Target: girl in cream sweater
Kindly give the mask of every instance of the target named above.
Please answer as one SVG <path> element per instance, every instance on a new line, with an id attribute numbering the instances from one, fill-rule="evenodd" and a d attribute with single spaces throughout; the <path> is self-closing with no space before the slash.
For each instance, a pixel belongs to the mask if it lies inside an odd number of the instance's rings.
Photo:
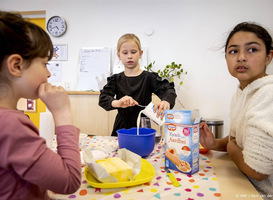
<path id="1" fill-rule="evenodd" d="M 214 150 L 227 151 L 230 157 L 241 171 L 245 174 L 257 189 L 264 199 L 273 199 L 273 104 L 273 75 L 266 74 L 266 67 L 270 64 L 273 55 L 272 38 L 264 28 L 256 24 L 244 22 L 239 24 L 232 30 L 227 39 L 225 47 L 225 55 L 228 68 L 231 75 L 239 80 L 239 85 L 237 90 L 232 99 L 230 116 L 231 118 L 231 129 L 228 137 L 220 139 L 215 139 L 211 131 L 205 123 L 200 123 L 200 143 L 206 148 Z"/>

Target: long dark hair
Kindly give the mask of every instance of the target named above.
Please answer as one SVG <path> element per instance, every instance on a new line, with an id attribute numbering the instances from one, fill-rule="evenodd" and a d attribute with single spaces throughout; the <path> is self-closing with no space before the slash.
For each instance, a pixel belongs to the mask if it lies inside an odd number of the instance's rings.
<path id="1" fill-rule="evenodd" d="M 269 54 L 271 50 L 273 50 L 272 38 L 271 37 L 267 30 L 261 26 L 257 24 L 249 22 L 242 22 L 235 26 L 231 32 L 230 33 L 226 41 L 225 48 L 225 53 L 227 49 L 227 46 L 232 36 L 236 33 L 240 31 L 251 32 L 255 34 L 256 34 L 257 37 L 263 41 L 266 47 L 266 53 Z"/>

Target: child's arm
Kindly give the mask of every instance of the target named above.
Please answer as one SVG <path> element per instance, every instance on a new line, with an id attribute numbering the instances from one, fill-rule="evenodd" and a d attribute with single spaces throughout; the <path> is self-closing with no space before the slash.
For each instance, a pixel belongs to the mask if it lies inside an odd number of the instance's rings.
<path id="1" fill-rule="evenodd" d="M 174 84 L 175 83 L 170 83 L 168 80 L 164 79 L 163 79 L 156 73 L 150 73 L 149 76 L 151 80 L 152 88 L 152 92 L 158 96 L 161 100 L 161 101 L 165 101 L 169 103 L 170 105 L 170 109 L 172 109 L 173 108 L 175 104 L 175 100 L 177 96 L 175 91 Z"/>
<path id="2" fill-rule="evenodd" d="M 35 168 L 39 168 L 49 171 L 45 173 L 45 177 L 51 175 L 52 178 L 44 179 L 44 183 L 42 183 L 43 177 L 41 176 L 41 181 L 33 179 L 33 183 L 38 185 L 43 186 L 53 191 L 61 193 L 69 193 L 73 192 L 78 188 L 80 184 L 81 174 L 81 170 L 80 157 L 78 148 L 79 138 L 79 134 L 80 130 L 73 126 L 73 121 L 69 98 L 65 90 L 61 87 L 54 86 L 49 83 L 45 83 L 40 85 L 39 90 L 39 96 L 46 105 L 53 115 L 54 121 L 56 128 L 56 132 L 58 144 L 58 155 L 53 155 L 50 149 L 46 149 L 42 152 L 38 161 L 33 165 L 33 170 L 29 172 L 35 174 Z M 50 168 L 52 164 L 54 167 Z M 33 143 L 33 148 L 35 147 Z M 57 175 L 62 173 L 62 175 Z"/>
<path id="3" fill-rule="evenodd" d="M 170 109 L 170 103 L 167 101 L 163 101 L 165 100 L 161 101 L 157 104 L 154 105 L 154 112 L 157 112 L 157 117 L 161 116 L 162 120 L 163 119 L 165 115 L 165 111 L 166 109 Z"/>
<path id="4" fill-rule="evenodd" d="M 116 108 L 112 106 L 112 101 L 116 100 L 115 99 L 114 97 L 116 96 L 115 89 L 116 85 L 115 80 L 115 75 L 114 75 L 107 78 L 107 83 L 100 92 L 99 101 L 98 105 L 107 111 L 111 111 L 110 110 L 116 109 Z"/>
<path id="5" fill-rule="evenodd" d="M 248 176 L 256 180 L 261 181 L 268 177 L 268 175 L 262 174 L 256 171 L 251 168 L 244 162 L 244 158 L 243 155 L 242 150 L 237 144 L 235 139 L 233 139 L 228 143 L 227 147 L 227 151 L 230 157 L 234 162 L 240 170 Z"/>
<path id="6" fill-rule="evenodd" d="M 53 116 L 54 120 L 56 126 L 67 125 L 73 125 L 72 115 L 70 106 L 70 102 L 68 97 L 66 91 L 61 87 L 54 86 L 49 83 L 44 83 L 40 85 L 39 90 L 39 96 L 41 100 L 45 103 L 47 107 L 51 112 Z"/>
<path id="7" fill-rule="evenodd" d="M 153 91 L 161 100 L 162 101 L 157 104 L 155 104 L 154 108 L 154 112 L 157 112 L 157 117 L 161 116 L 163 119 L 165 112 L 166 111 L 164 110 L 173 108 L 175 104 L 175 100 L 177 96 L 175 91 L 174 84 L 169 82 L 170 81 L 164 80 L 160 77 L 159 77 L 157 73 L 151 73 L 150 76 L 152 80 L 152 87 L 154 91 Z"/>
<path id="8" fill-rule="evenodd" d="M 166 80 L 160 84 L 162 84 L 161 86 L 157 86 L 159 87 L 154 93 L 160 98 L 162 102 L 164 101 L 169 103 L 169 108 L 167 109 L 171 109 L 173 108 L 175 104 L 175 100 L 177 96 L 175 91 L 174 86 L 173 84 L 166 82 L 165 82 Z"/>
<path id="9" fill-rule="evenodd" d="M 207 149 L 222 151 L 226 151 L 226 147 L 228 142 L 229 136 L 228 136 L 224 138 L 219 139 L 215 139 L 214 135 L 213 134 L 205 122 L 201 122 L 200 125 L 200 142 L 203 147 Z"/>
<path id="10" fill-rule="evenodd" d="M 115 80 L 115 76 L 112 76 L 107 78 L 107 83 L 100 92 L 99 101 L 99 105 L 107 111 L 109 111 L 118 108 L 126 108 L 130 106 L 134 106 L 138 104 L 139 103 L 130 96 L 125 96 L 120 99 L 115 99 L 116 94 L 115 91 L 116 85 Z"/>
<path id="11" fill-rule="evenodd" d="M 129 96 L 125 96 L 120 99 L 118 100 L 113 100 L 111 104 L 113 106 L 111 107 L 118 108 L 126 108 L 130 106 L 134 106 L 138 104 L 138 102 L 133 99 L 133 98 Z"/>
<path id="12" fill-rule="evenodd" d="M 0 168 L 7 169 L 7 174 L 13 174 L 9 177 L 14 179 L 14 174 L 16 174 L 16 181 L 12 181 L 10 188 L 15 187 L 18 185 L 29 185 L 29 188 L 37 188 L 37 186 L 59 193 L 73 193 L 80 187 L 81 181 L 81 167 L 79 149 L 79 134 L 80 130 L 73 126 L 69 125 L 56 127 L 57 141 L 58 142 L 57 153 L 54 152 L 46 146 L 46 142 L 44 138 L 39 137 L 38 130 L 35 126 L 25 115 L 20 112 L 8 112 L 4 118 L 0 118 L 2 123 L 7 125 L 2 127 L 1 128 L 0 140 L 4 139 L 5 142 L 0 146 L 0 150 L 3 160 L 0 164 Z"/>

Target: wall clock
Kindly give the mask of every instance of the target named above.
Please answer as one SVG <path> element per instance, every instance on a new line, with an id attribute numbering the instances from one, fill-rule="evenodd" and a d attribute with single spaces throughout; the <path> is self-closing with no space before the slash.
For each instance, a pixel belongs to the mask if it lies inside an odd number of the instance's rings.
<path id="1" fill-rule="evenodd" d="M 66 22 L 62 17 L 58 16 L 54 16 L 50 18 L 47 23 L 47 29 L 50 34 L 55 37 L 59 37 L 64 35 L 67 30 L 67 24 Z"/>

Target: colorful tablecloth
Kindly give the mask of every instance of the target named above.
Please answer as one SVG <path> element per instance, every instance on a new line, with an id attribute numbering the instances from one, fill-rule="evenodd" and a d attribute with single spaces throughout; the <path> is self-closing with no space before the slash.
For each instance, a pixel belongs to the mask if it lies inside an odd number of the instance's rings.
<path id="1" fill-rule="evenodd" d="M 166 199 L 170 200 L 174 199 L 197 200 L 197 199 L 208 200 L 220 199 L 221 195 L 217 179 L 209 159 L 200 153 L 199 166 L 199 172 L 192 175 L 188 175 L 171 170 L 171 171 L 177 179 L 181 185 L 180 187 L 174 187 L 171 182 L 164 169 L 164 162 L 165 156 L 163 142 L 161 141 L 155 145 L 154 151 L 146 158 L 154 167 L 156 172 L 155 176 L 150 182 L 140 185 L 132 187 L 108 189 L 93 188 L 86 181 L 82 169 L 82 183 L 80 188 L 74 194 L 64 195 L 57 194 L 49 191 L 49 196 L 53 199 L 73 199 L 78 200 L 82 199 L 95 200 L 103 199 L 104 200 L 111 199 L 124 200 L 122 199 L 131 200 L 149 200 L 147 199 L 155 200 Z M 86 148 L 101 150 L 112 152 L 118 147 L 118 142 L 116 137 L 104 136 L 94 136 L 87 139 Z M 55 148 L 53 144 L 53 149 Z"/>

